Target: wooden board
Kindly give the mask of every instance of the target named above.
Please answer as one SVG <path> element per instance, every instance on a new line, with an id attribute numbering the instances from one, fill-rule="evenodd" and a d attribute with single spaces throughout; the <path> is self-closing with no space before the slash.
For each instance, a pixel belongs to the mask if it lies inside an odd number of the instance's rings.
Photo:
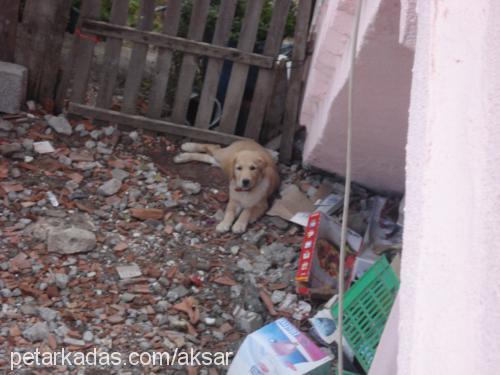
<path id="1" fill-rule="evenodd" d="M 223 65 L 223 60 L 210 58 L 208 62 L 206 70 L 205 77 L 195 120 L 195 126 L 202 128 L 209 128 L 214 106 L 216 93 L 218 86 L 221 72 Z M 220 6 L 219 14 L 215 28 L 212 44 L 217 45 L 225 46 L 229 39 L 236 8 L 237 0 L 222 0 Z"/>
<path id="2" fill-rule="evenodd" d="M 173 54 L 171 49 L 163 48 L 159 48 L 158 54 L 155 68 L 152 75 L 152 85 L 149 98 L 148 117 L 155 118 L 160 118 L 161 116 L 163 104 L 168 83 L 171 64 Z M 182 6 L 182 0 L 170 0 L 168 4 L 168 10 L 164 18 L 162 33 L 165 35 L 158 34 L 159 37 L 164 36 L 175 35 L 177 34 Z"/>
<path id="3" fill-rule="evenodd" d="M 202 42 L 189 40 L 184 38 L 171 36 L 153 32 L 143 32 L 130 27 L 113 25 L 109 24 L 105 22 L 88 20 L 83 22 L 82 28 L 84 32 L 97 35 L 123 39 L 138 43 L 148 44 L 168 49 L 191 54 L 229 60 L 234 62 L 257 66 L 261 68 L 272 69 L 274 59 L 260 54 L 242 51 L 235 48 L 224 47 Z"/>
<path id="4" fill-rule="evenodd" d="M 294 46 L 292 56 L 292 69 L 285 107 L 285 111 L 283 124 L 282 141 L 280 147 L 280 160 L 284 162 L 289 162 L 292 156 L 294 137 L 297 126 L 301 97 L 301 91 L 304 72 L 304 63 L 306 55 L 306 49 L 310 16 L 312 9 L 312 0 L 300 0 L 297 17 L 294 36 Z"/>
<path id="5" fill-rule="evenodd" d="M 73 76 L 73 83 L 71 95 L 71 100 L 79 103 L 83 102 L 87 87 L 93 53 L 96 41 L 91 37 L 85 39 L 85 35 L 80 34 L 82 20 L 85 18 L 92 19 L 100 17 L 101 0 L 85 0 L 82 4 L 75 34 L 73 37 L 73 44 L 68 61 L 65 65 L 55 101 L 57 111 L 61 111 L 71 77 Z"/>
<path id="6" fill-rule="evenodd" d="M 185 124 L 189 102 L 192 92 L 192 88 L 198 66 L 199 56 L 189 54 L 185 54 L 183 60 L 176 89 L 172 118 L 176 123 Z M 194 2 L 190 22 L 187 38 L 191 40 L 198 41 L 202 40 L 207 19 L 210 2 L 210 0 L 198 0 Z"/>
<path id="7" fill-rule="evenodd" d="M 220 131 L 228 133 L 234 133 L 236 126 L 246 83 L 249 67 L 248 65 L 234 63 L 232 67 L 231 76 L 225 98 L 222 116 L 219 128 Z M 245 51 L 253 51 L 257 35 L 259 22 L 264 0 L 247 1 L 247 5 L 238 43 L 238 49 Z"/>
<path id="8" fill-rule="evenodd" d="M 18 21 L 18 16 L 20 0 L 0 0 L 0 10 L 1 8 L 0 17 L 0 61 L 14 62 L 16 40 L 16 33 Z"/>
<path id="9" fill-rule="evenodd" d="M 259 70 L 258 76 L 250 110 L 245 130 L 245 136 L 258 140 L 261 131 L 267 104 L 268 105 L 274 78 L 274 72 L 270 71 Z M 267 56 L 277 56 L 280 50 L 286 24 L 288 12 L 291 0 L 277 0 L 275 4 L 271 21 L 264 48 L 263 54 Z"/>
<path id="10" fill-rule="evenodd" d="M 244 138 L 238 136 L 201 129 L 189 126 L 180 125 L 170 122 L 155 119 L 151 119 L 136 115 L 125 114 L 120 112 L 85 105 L 76 103 L 69 103 L 69 112 L 73 114 L 89 118 L 112 122 L 139 128 L 155 131 L 167 133 L 179 136 L 188 137 L 214 143 L 218 143 L 227 145 Z"/>
<path id="11" fill-rule="evenodd" d="M 118 72 L 122 43 L 122 39 L 116 38 L 108 37 L 105 50 L 99 87 L 96 103 L 98 107 L 105 108 L 110 108 L 112 104 L 112 96 Z M 111 12 L 110 23 L 122 25 L 126 23 L 128 15 L 128 8 L 129 0 L 113 0 L 113 3 Z"/>
<path id="12" fill-rule="evenodd" d="M 142 79 L 148 50 L 148 45 L 140 43 L 135 43 L 133 47 L 131 58 L 129 64 L 125 86 L 124 93 L 124 98 L 122 106 L 122 111 L 126 113 L 135 113 L 136 103 Z M 141 30 L 148 31 L 152 29 L 154 20 L 155 0 L 142 0 L 140 6 L 140 21 L 138 27 Z"/>

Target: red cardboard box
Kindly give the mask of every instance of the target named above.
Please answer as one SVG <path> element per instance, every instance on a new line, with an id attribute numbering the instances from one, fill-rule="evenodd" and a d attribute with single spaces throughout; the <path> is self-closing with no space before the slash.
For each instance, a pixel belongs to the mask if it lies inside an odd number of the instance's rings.
<path id="1" fill-rule="evenodd" d="M 310 215 L 305 231 L 296 275 L 297 293 L 304 295 L 310 295 L 316 292 L 330 296 L 338 292 L 338 276 L 340 233 L 341 224 L 321 212 L 317 212 Z M 358 253 L 362 245 L 362 237 L 353 231 L 348 231 L 347 245 L 347 252 L 345 262 L 345 279 L 346 287 L 348 287 L 352 279 L 352 275 L 357 253 Z"/>

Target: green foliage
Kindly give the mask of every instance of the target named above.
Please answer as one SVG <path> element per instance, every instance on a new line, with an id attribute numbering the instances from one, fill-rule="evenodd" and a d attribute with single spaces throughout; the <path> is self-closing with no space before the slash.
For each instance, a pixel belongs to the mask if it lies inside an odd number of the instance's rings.
<path id="1" fill-rule="evenodd" d="M 266 0 L 262 11 L 258 29 L 257 41 L 261 42 L 265 40 L 273 12 L 274 0 Z M 219 13 L 221 0 L 212 0 L 209 9 L 206 28 L 204 38 L 205 42 L 212 39 Z M 239 0 L 237 4 L 230 40 L 234 42 L 238 40 L 248 0 Z M 184 37 L 187 35 L 192 8 L 194 0 L 183 0 L 183 4 L 179 29 L 179 35 Z M 140 0 L 130 0 L 129 5 L 129 12 L 128 25 L 133 27 L 137 26 L 138 21 L 140 14 Z M 285 37 L 293 36 L 297 6 L 295 1 L 292 1 L 286 24 Z M 102 20 L 109 20 L 111 13 L 111 9 L 113 0 L 102 0 L 101 17 Z M 154 31 L 161 31 L 162 27 L 161 20 L 159 16 L 155 18 L 154 27 Z M 161 5 L 165 4 L 165 0 L 156 0 L 157 5 Z M 75 0 L 74 5 L 79 7 L 81 0 Z"/>

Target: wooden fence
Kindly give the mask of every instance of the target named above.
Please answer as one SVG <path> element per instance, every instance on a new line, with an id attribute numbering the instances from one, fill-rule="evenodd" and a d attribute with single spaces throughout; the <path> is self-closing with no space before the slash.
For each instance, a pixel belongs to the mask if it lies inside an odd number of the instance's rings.
<path id="1" fill-rule="evenodd" d="M 128 24 L 130 0 L 113 0 L 109 21 L 103 22 L 101 16 L 102 0 L 82 0 L 80 12 L 71 52 L 60 73 L 60 53 L 71 2 L 66 0 L 25 0 L 24 16 L 18 32 L 16 51 L 16 61 L 28 66 L 30 73 L 30 96 L 40 100 L 53 101 L 58 109 L 67 98 L 69 113 L 95 119 L 224 144 L 244 137 L 267 141 L 263 136 L 281 134 L 281 154 L 284 161 L 290 158 L 301 98 L 308 31 L 314 0 L 274 0 L 272 13 L 265 39 L 259 49 L 255 46 L 265 0 L 247 0 L 241 26 L 235 34 L 234 22 L 236 9 L 241 0 L 219 0 L 219 9 L 210 41 L 204 40 L 211 0 L 166 0 L 166 7 L 160 32 L 152 32 L 157 0 L 140 0 L 139 20 L 135 26 Z M 296 18 L 290 79 L 286 82 L 286 101 L 281 105 L 273 95 L 277 77 L 286 77 L 284 65 L 277 63 L 291 2 L 298 3 Z M 124 83 L 119 81 L 118 74 L 123 44 L 131 45 L 132 50 Z M 3 14 L 3 19 L 14 18 L 19 6 L 19 0 L 0 0 L 9 16 Z M 187 2 L 192 6 L 187 32 L 181 35 L 179 31 L 183 9 Z M 14 44 L 13 27 L 5 31 L 0 16 L 0 42 Z M 146 80 L 145 71 L 147 56 L 153 48 L 157 51 L 154 69 Z M 103 63 L 96 69 L 94 51 L 97 43 L 104 43 Z M 94 100 L 89 99 L 91 89 L 98 91 Z M 196 108 L 192 109 L 193 93 L 197 95 Z M 221 99 L 220 93 L 223 82 L 226 90 Z M 231 37 L 237 34 L 238 40 L 229 44 Z M 144 84 L 147 80 L 149 88 L 144 94 Z M 253 83 L 250 91 L 247 84 L 251 79 Z M 268 115 L 273 121 L 264 121 Z M 270 109 L 276 109 L 270 117 Z"/>

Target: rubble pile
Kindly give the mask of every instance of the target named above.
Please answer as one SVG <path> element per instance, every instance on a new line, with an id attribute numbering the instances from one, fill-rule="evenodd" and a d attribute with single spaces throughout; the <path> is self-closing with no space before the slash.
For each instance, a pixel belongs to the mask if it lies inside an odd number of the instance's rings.
<path id="1" fill-rule="evenodd" d="M 319 304 L 297 295 L 294 280 L 303 233 L 302 227 L 277 217 L 264 216 L 243 235 L 215 233 L 215 223 L 222 218 L 227 198 L 227 187 L 220 171 L 208 166 L 177 166 L 171 160 L 178 150 L 178 142 L 136 131 L 126 132 L 109 125 L 100 127 L 87 120 L 76 121 L 44 114 L 31 103 L 32 111 L 3 117 L 0 122 L 0 296 L 2 303 L 0 314 L 0 369 L 7 366 L 10 351 L 52 351 L 62 347 L 70 351 L 94 348 L 105 351 L 163 351 L 185 348 L 207 351 L 236 351 L 245 335 L 280 317 L 286 317 L 300 327 Z M 285 184 L 295 183 L 310 198 L 325 181 L 340 187 L 337 180 L 293 166 L 279 166 Z M 358 210 L 370 193 L 360 188 L 355 191 L 353 211 Z M 353 215 L 353 227 L 366 228 L 366 217 Z M 200 374 L 215 374 L 224 369 L 198 369 Z M 141 373 L 145 368 L 129 368 L 130 373 Z M 150 367 L 148 372 L 162 372 L 162 367 Z M 57 372 L 71 371 L 75 369 L 58 367 Z"/>

